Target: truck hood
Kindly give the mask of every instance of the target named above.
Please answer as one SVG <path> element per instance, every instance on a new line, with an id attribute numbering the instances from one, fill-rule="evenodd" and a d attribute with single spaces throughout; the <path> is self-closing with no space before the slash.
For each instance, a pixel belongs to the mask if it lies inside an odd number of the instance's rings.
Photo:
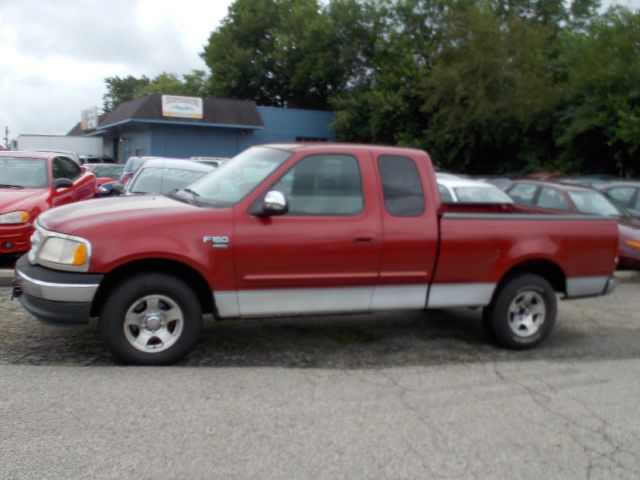
<path id="1" fill-rule="evenodd" d="M 171 218 L 179 218 L 181 214 L 191 214 L 202 209 L 164 196 L 129 196 L 123 197 L 96 199 L 88 200 L 52 209 L 39 217 L 39 223 L 46 229 L 66 234 L 79 235 L 83 232 L 97 226 L 103 229 L 110 225 L 119 230 L 133 224 L 138 225 L 143 224 L 150 225 L 162 223 Z"/>
<path id="2" fill-rule="evenodd" d="M 48 191 L 43 189 L 4 189 L 0 189 L 0 214 L 21 210 L 30 211 L 37 206 L 39 202 L 45 199 L 48 195 Z"/>

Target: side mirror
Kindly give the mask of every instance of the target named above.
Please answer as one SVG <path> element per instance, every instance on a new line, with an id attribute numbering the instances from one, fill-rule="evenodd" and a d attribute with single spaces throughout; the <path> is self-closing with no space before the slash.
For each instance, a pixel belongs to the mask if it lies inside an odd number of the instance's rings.
<path id="1" fill-rule="evenodd" d="M 285 195 L 283 192 L 276 190 L 270 190 L 265 196 L 261 205 L 257 206 L 259 208 L 253 208 L 250 213 L 257 216 L 273 216 L 286 214 L 289 210 L 289 205 Z"/>
<path id="2" fill-rule="evenodd" d="M 73 181 L 67 178 L 58 178 L 53 181 L 53 188 L 56 190 L 73 186 Z"/>
<path id="3" fill-rule="evenodd" d="M 121 195 L 124 194 L 125 190 L 125 186 L 123 183 L 119 182 L 114 182 L 112 185 L 112 189 L 117 192 Z"/>

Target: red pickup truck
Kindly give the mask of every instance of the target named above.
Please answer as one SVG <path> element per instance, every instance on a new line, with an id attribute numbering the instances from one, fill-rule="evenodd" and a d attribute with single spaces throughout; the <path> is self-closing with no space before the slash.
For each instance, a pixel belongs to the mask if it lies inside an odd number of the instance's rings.
<path id="1" fill-rule="evenodd" d="M 53 207 L 94 197 L 96 192 L 96 179 L 94 174 L 85 171 L 75 162 L 61 153 L 43 152 L 25 152 L 8 151 L 0 153 L 0 254 L 19 253 L 29 250 L 29 239 L 33 232 L 33 224 L 41 212 Z"/>
<path id="2" fill-rule="evenodd" d="M 484 307 L 484 324 L 500 346 L 517 349 L 535 346 L 547 338 L 556 318 L 556 292 L 570 298 L 607 294 L 613 287 L 618 251 L 617 225 L 609 219 L 578 215 L 530 214 L 523 206 L 442 205 L 431 162 L 424 151 L 388 147 L 320 144 L 254 146 L 188 187 L 167 195 L 109 199 L 55 209 L 39 217 L 31 251 L 17 262 L 14 294 L 28 311 L 42 320 L 63 323 L 87 322 L 90 317 L 99 317 L 100 333 L 115 356 L 130 363 L 161 364 L 175 362 L 187 354 L 199 337 L 203 313 L 212 312 L 216 319 L 268 316 L 460 307 Z"/>

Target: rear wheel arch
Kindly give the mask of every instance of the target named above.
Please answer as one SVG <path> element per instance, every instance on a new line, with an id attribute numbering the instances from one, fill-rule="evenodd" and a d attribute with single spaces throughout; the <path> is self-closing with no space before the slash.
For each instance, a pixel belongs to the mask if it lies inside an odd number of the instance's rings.
<path id="1" fill-rule="evenodd" d="M 101 283 L 99 288 L 94 298 L 91 311 L 91 316 L 98 316 L 110 292 L 120 283 L 128 278 L 139 274 L 152 272 L 167 273 L 175 276 L 185 281 L 193 291 L 200 303 L 200 307 L 203 313 L 215 313 L 215 306 L 211 288 L 206 280 L 198 271 L 187 265 L 173 260 L 161 259 L 146 259 L 131 262 L 120 266 L 107 274 Z"/>
<path id="2" fill-rule="evenodd" d="M 531 274 L 539 276 L 545 279 L 553 288 L 556 292 L 566 294 L 566 275 L 563 269 L 556 263 L 550 260 L 544 259 L 529 259 L 521 262 L 515 265 L 502 275 L 501 279 L 496 288 L 496 292 L 506 283 L 515 276 L 523 274 Z"/>

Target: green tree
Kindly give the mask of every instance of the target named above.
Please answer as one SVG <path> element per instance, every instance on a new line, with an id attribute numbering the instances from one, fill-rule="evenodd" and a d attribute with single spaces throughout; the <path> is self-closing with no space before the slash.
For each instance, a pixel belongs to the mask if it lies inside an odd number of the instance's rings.
<path id="1" fill-rule="evenodd" d="M 135 95 L 138 96 L 148 93 L 155 93 L 179 95 L 194 96 L 203 96 L 206 94 L 208 85 L 208 78 L 206 74 L 203 70 L 192 70 L 191 73 L 183 75 L 181 80 L 176 74 L 164 72 L 158 75 L 149 82 L 149 84 L 141 88 Z"/>
<path id="2" fill-rule="evenodd" d="M 139 96 L 139 92 L 150 84 L 150 79 L 143 75 L 140 79 L 130 75 L 125 77 L 114 76 L 105 78 L 107 91 L 103 96 L 103 107 L 104 111 L 108 112 L 113 110 L 122 102 L 130 100 Z"/>
<path id="3" fill-rule="evenodd" d="M 447 166 L 468 171 L 493 171 L 499 169 L 534 169 L 552 162 L 551 115 L 559 99 L 555 81 L 554 63 L 550 55 L 554 28 L 541 21 L 532 22 L 522 16 L 513 14 L 495 15 L 488 4 L 476 4 L 453 15 L 447 28 L 440 53 L 432 70 L 422 83 L 423 111 L 430 119 L 424 143 Z"/>
<path id="4" fill-rule="evenodd" d="M 557 142 L 562 149 L 561 160 L 569 169 L 630 175 L 640 175 L 640 13 L 618 7 L 610 10 L 601 18 L 593 21 L 586 32 L 565 36 L 561 66 L 566 77 L 564 82 L 563 103 L 556 128 Z"/>
<path id="5" fill-rule="evenodd" d="M 211 94 L 223 97 L 251 99 L 262 105 L 326 109 L 330 98 L 345 87 L 353 76 L 363 75 L 362 46 L 371 43 L 374 32 L 368 29 L 367 13 L 370 7 L 355 0 L 335 0 L 322 8 L 317 0 L 235 0 L 221 26 L 211 34 L 201 55 L 211 71 Z"/>
<path id="6" fill-rule="evenodd" d="M 102 108 L 106 111 L 112 111 L 121 103 L 141 96 L 148 93 L 155 93 L 194 96 L 205 96 L 208 90 L 209 80 L 205 70 L 193 70 L 189 73 L 182 75 L 182 79 L 176 74 L 164 72 L 151 79 L 145 76 L 138 78 L 131 76 L 121 78 L 117 76 L 105 78 L 105 82 L 107 89 L 107 93 L 103 95 L 104 104 Z"/>

